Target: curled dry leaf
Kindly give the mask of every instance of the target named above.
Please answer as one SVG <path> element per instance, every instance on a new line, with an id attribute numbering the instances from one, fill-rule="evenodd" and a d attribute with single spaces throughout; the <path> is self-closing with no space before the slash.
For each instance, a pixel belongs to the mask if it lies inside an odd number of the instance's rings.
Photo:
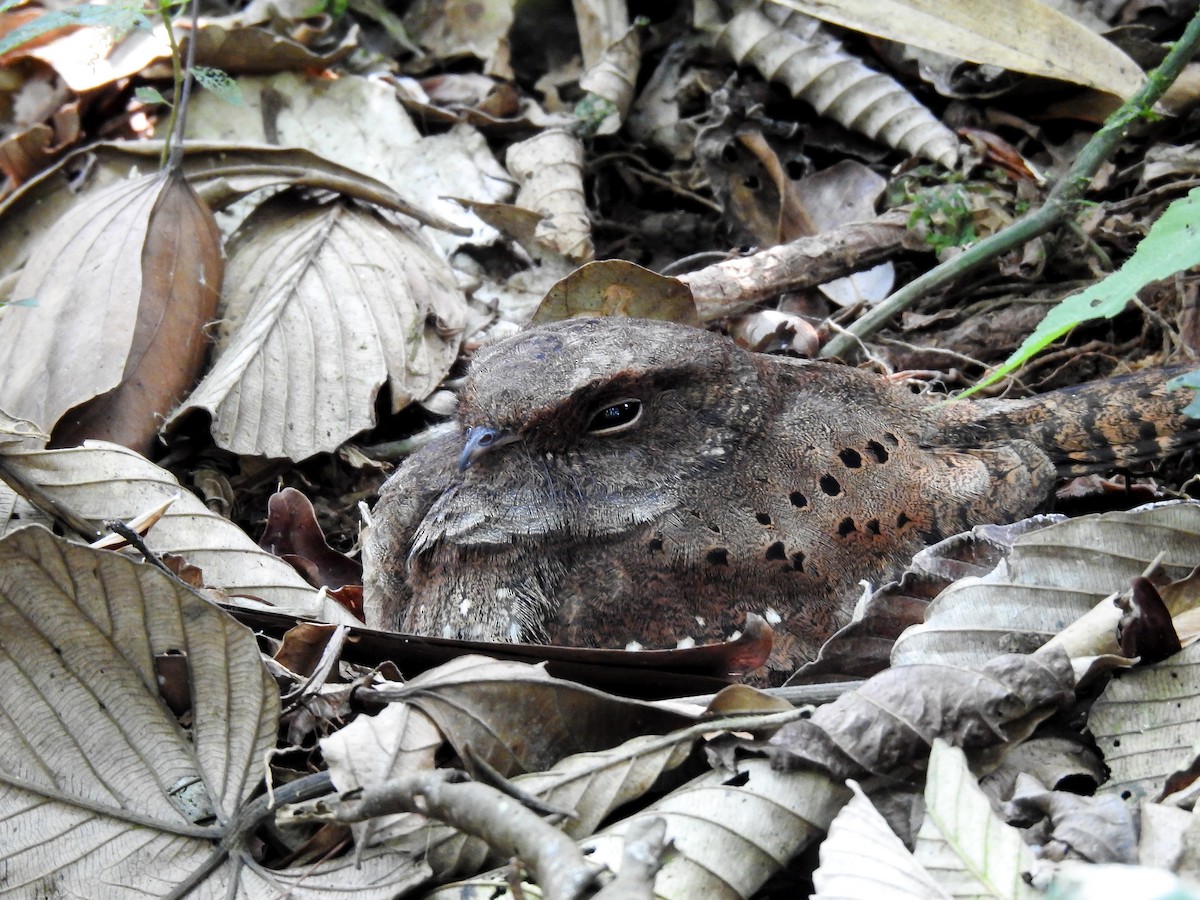
<path id="1" fill-rule="evenodd" d="M 183 490 L 174 476 L 137 454 L 117 446 L 91 443 L 83 447 L 62 450 L 13 452 L 4 455 L 4 465 L 15 468 L 24 479 L 36 484 L 53 499 L 61 501 L 85 518 L 97 522 L 113 518 L 128 521 L 171 498 L 179 496 L 147 536 L 147 543 L 155 552 L 180 554 L 203 571 L 205 583 L 227 590 L 231 602 L 259 609 L 265 604 L 282 613 L 350 624 L 357 622 L 337 604 L 325 599 L 283 561 L 260 549 L 238 526 L 209 509 L 190 492 Z M 5 531 L 30 522 L 54 524 L 23 501 L 14 504 L 19 520 L 5 520 L 0 526 Z M 0 499 L 14 496 L 7 486 L 0 482 Z"/>
<path id="2" fill-rule="evenodd" d="M 362 583 L 362 568 L 360 563 L 329 546 L 317 520 L 315 510 L 310 500 L 298 490 L 289 487 L 275 493 L 268 501 L 267 524 L 258 546 L 291 563 L 313 586 L 333 588 Z"/>
<path id="3" fill-rule="evenodd" d="M 302 460 L 320 452 L 331 452 L 359 432 L 375 426 L 375 397 L 386 382 L 394 411 L 433 392 L 455 360 L 465 319 L 465 303 L 445 262 L 413 230 L 386 220 L 378 213 L 345 203 L 309 204 L 286 192 L 263 204 L 248 218 L 231 244 L 224 316 L 227 327 L 213 367 L 167 427 L 172 427 L 187 413 L 202 409 L 211 414 L 213 439 L 222 447 L 237 453 Z"/>
<path id="4" fill-rule="evenodd" d="M 947 665 L 898 666 L 875 675 L 859 688 L 816 710 L 810 719 L 784 725 L 769 741 L 780 764 L 788 766 L 816 765 L 840 778 L 885 775 L 922 759 L 935 738 L 942 737 L 968 749 L 989 747 L 1026 735 L 1031 727 L 1074 699 L 1074 678 L 1069 659 L 1062 652 L 1044 657 L 1012 654 L 997 657 L 975 670 Z"/>
<path id="5" fill-rule="evenodd" d="M 890 147 L 897 148 L 953 168 L 958 156 L 958 139 L 903 87 L 886 75 L 871 69 L 853 56 L 817 20 L 770 3 L 759 6 L 746 4 L 730 19 L 716 29 L 716 42 L 739 64 L 754 65 L 767 79 L 783 83 L 793 95 L 810 103 L 817 112 Z"/>
<path id="6" fill-rule="evenodd" d="M 628 28 L 618 40 L 606 47 L 600 59 L 583 74 L 578 85 L 591 96 L 584 101 L 585 108 L 590 109 L 595 124 L 589 131 L 596 135 L 614 134 L 619 131 L 632 104 L 640 65 L 640 44 L 639 27 L 635 25 Z"/>
<path id="7" fill-rule="evenodd" d="M 841 0 L 818 2 L 811 0 L 773 0 L 779 4 L 838 25 L 967 60 L 1092 87 L 1126 98 L 1139 88 L 1144 78 L 1136 63 L 1113 44 L 1053 6 L 1040 0 L 1005 0 L 1004 4 L 987 0 L 958 0 L 954 3 L 925 0 Z"/>
<path id="8" fill-rule="evenodd" d="M 590 261 L 594 255 L 591 232 L 582 180 L 583 148 L 579 140 L 564 129 L 549 129 L 509 148 L 506 159 L 508 169 L 521 185 L 515 203 L 519 207 L 537 212 L 543 218 L 536 228 L 535 237 L 543 249 L 578 263 Z"/>
<path id="9" fill-rule="evenodd" d="M 38 241 L 13 290 L 13 296 L 36 298 L 36 306 L 15 308 L 0 319 L 0 345 L 20 349 L 0 359 L 0 406 L 53 432 L 57 443 L 70 445 L 89 437 L 113 440 L 144 452 L 149 449 L 161 419 L 196 379 L 207 346 L 202 328 L 214 317 L 223 268 L 220 238 L 211 215 L 179 174 L 125 180 L 84 197 Z"/>
<path id="10" fill-rule="evenodd" d="M 666 823 L 666 836 L 675 849 L 655 879 L 655 894 L 664 897 L 701 897 L 713 900 L 747 900 L 765 881 L 822 834 L 849 796 L 846 787 L 817 772 L 775 772 L 764 759 L 748 759 L 740 765 L 738 775 L 732 779 L 725 773 L 711 772 L 697 778 L 636 815 L 623 819 L 583 843 L 592 861 L 620 869 L 625 836 L 641 820 L 660 816 Z"/>

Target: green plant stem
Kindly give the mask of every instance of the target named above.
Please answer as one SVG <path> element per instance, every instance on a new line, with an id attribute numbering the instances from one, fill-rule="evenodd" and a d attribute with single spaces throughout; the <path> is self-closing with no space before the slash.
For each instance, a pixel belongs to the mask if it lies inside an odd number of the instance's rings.
<path id="1" fill-rule="evenodd" d="M 176 169 L 181 165 L 183 136 L 189 99 L 193 81 L 192 74 L 198 37 L 198 12 L 199 0 L 191 0 L 192 19 L 187 61 L 182 60 L 170 13 L 171 0 L 159 0 L 159 9 L 165 25 L 171 53 L 174 86 L 173 97 L 160 164 L 164 168 Z"/>
<path id="2" fill-rule="evenodd" d="M 958 256 L 938 266 L 901 288 L 840 333 L 832 337 L 820 350 L 820 357 L 846 356 L 863 340 L 872 335 L 923 296 L 946 287 L 979 269 L 1006 252 L 1053 229 L 1063 221 L 1076 215 L 1086 190 L 1099 168 L 1127 136 L 1135 123 L 1149 116 L 1155 103 L 1175 80 L 1200 46 L 1200 12 L 1197 12 L 1180 39 L 1172 48 L 1160 66 L 1150 73 L 1144 86 L 1112 114 L 1083 148 L 1068 172 L 1057 182 L 1040 208 L 1001 231 L 975 244 Z"/>

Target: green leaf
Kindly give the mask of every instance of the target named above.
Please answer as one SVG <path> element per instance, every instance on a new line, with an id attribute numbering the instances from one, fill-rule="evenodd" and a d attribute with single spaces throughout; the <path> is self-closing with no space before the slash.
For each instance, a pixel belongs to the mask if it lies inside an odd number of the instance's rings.
<path id="1" fill-rule="evenodd" d="M 1200 370 L 1198 370 L 1175 377 L 1167 382 L 1167 387 L 1173 390 L 1181 388 L 1190 388 L 1196 391 L 1196 395 L 1188 405 L 1182 411 L 1184 415 L 1194 419 L 1200 419 Z"/>
<path id="2" fill-rule="evenodd" d="M 142 102 L 149 104 L 165 104 L 170 106 L 170 104 L 166 99 L 156 88 L 148 86 L 142 86 L 135 89 L 135 97 Z"/>
<path id="3" fill-rule="evenodd" d="M 1067 298 L 1051 310 L 1013 355 L 978 384 L 960 395 L 966 396 L 996 381 L 1021 366 L 1033 356 L 1083 322 L 1100 318 L 1112 318 L 1124 310 L 1130 301 L 1143 286 L 1200 263 L 1200 188 L 1195 188 L 1188 195 L 1173 202 L 1156 222 L 1132 255 L 1121 268 L 1081 293 Z"/>
<path id="4" fill-rule="evenodd" d="M 191 72 L 197 83 L 231 105 L 241 106 L 244 102 L 240 88 L 236 81 L 221 69 L 202 66 L 193 66 Z"/>

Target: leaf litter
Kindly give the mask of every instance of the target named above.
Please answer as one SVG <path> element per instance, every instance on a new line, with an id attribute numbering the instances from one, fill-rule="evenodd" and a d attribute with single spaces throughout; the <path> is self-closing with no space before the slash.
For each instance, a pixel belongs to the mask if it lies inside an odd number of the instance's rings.
<path id="1" fill-rule="evenodd" d="M 144 102 L 98 106 L 117 82 L 165 55 L 160 34 L 105 35 L 87 82 L 73 60 L 99 28 L 49 35 L 36 54 L 65 80 L 53 129 L 29 116 L 7 150 L 3 293 L 0 470 L 0 595 L 5 814 L 31 839 L 5 850 L 4 890 L 86 895 L 96 884 L 151 893 L 395 896 L 510 891 L 531 875 L 548 896 L 584 896 L 650 846 L 635 889 L 664 897 L 767 897 L 803 849 L 822 841 L 815 895 L 1020 895 L 1086 877 L 1071 860 L 1197 880 L 1194 862 L 1178 850 L 1194 788 L 1195 507 L 1188 503 L 1079 519 L 963 546 L 880 592 L 813 675 L 870 679 L 782 689 L 799 710 L 713 693 L 712 672 L 751 667 L 770 647 L 761 626 L 731 646 L 655 654 L 545 650 L 546 666 L 613 687 L 610 692 L 549 674 L 542 665 L 453 655 L 482 649 L 295 622 L 355 620 L 327 591 L 354 574 L 353 548 L 359 507 L 380 483 L 373 456 L 424 426 L 461 354 L 533 315 L 615 308 L 723 324 L 757 347 L 813 350 L 886 292 L 858 270 L 886 261 L 902 279 L 1015 220 L 1073 160 L 1083 134 L 1064 122 L 1100 121 L 1162 55 L 1094 32 L 1100 23 L 1023 2 L 1020 43 L 996 23 L 996 4 L 945 11 L 914 0 L 886 6 L 843 2 L 814 9 L 735 3 L 642 23 L 617 6 L 534 20 L 519 10 L 361 12 L 284 36 L 256 12 L 200 21 L 198 64 L 227 71 L 246 103 L 198 97 L 181 178 L 155 176 L 153 144 L 123 142 L 55 155 L 103 112 L 128 136 L 151 133 L 159 111 Z M 1163 208 L 1195 187 L 1192 146 L 1172 127 L 1128 143 L 1145 165 L 1101 167 L 1079 229 L 1026 244 L 977 283 L 956 286 L 862 345 L 875 364 L 957 388 L 1015 349 L 1045 306 L 1123 262 Z M 1114 299 L 1112 324 L 1085 324 L 1006 383 L 1012 391 L 1067 383 L 1190 341 L 1194 280 L 1183 274 Z M 31 522 L 94 539 L 108 520 L 131 522 L 199 591 L 122 551 L 82 548 Z M 289 556 L 305 577 L 254 542 L 280 481 L 314 498 L 272 519 L 263 544 Z M 360 27 L 396 58 L 386 79 L 351 67 Z M 888 182 L 880 215 L 865 182 L 853 213 L 837 216 L 851 160 L 865 180 Z M 470 104 L 450 90 L 452 59 L 478 59 Z M 614 256 L 659 273 L 630 297 Z M 1162 102 L 1184 110 L 1196 93 L 1182 77 Z M 1116 498 L 1094 482 L 1064 504 Z M 624 700 L 619 693 L 696 698 L 689 704 Z M 239 229 L 216 311 L 225 239 Z M 1154 277 L 1180 270 L 1149 244 Z M 726 236 L 752 235 L 756 251 L 731 254 Z M 332 82 L 310 74 L 318 65 L 341 68 Z M 774 309 L 728 319 L 785 294 Z M 1024 116 L 1033 96 L 1047 119 Z"/>

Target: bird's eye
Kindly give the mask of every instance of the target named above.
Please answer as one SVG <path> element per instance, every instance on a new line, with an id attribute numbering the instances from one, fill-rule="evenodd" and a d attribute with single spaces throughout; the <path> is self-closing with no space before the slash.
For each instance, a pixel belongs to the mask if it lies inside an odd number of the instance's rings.
<path id="1" fill-rule="evenodd" d="M 632 427 L 640 418 L 642 410 L 642 401 L 634 399 L 629 399 L 605 406 L 596 413 L 588 426 L 587 431 L 592 434 L 606 435 L 618 433 Z"/>

